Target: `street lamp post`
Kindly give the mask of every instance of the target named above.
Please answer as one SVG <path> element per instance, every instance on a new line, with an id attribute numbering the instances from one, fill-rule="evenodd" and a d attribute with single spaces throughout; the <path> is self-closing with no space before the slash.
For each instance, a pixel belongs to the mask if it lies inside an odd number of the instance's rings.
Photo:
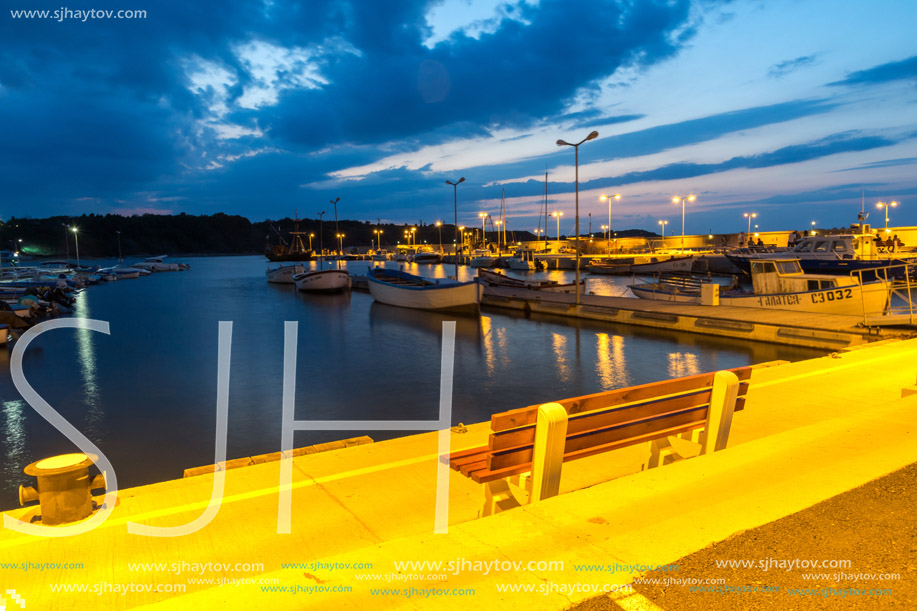
<path id="1" fill-rule="evenodd" d="M 463 182 L 466 179 L 462 176 L 458 181 L 454 182 L 447 180 L 444 182 L 454 187 L 454 230 L 455 228 L 454 242 L 458 244 L 458 233 L 464 229 L 464 227 L 460 228 L 457 223 L 457 185 Z M 458 280 L 458 276 L 457 272 L 458 268 L 458 257 L 456 256 L 454 260 L 454 267 L 455 279 Z M 462 242 L 464 242 L 464 236 L 462 233 Z"/>
<path id="2" fill-rule="evenodd" d="M 490 215 L 485 212 L 479 212 L 479 216 L 482 220 L 482 249 L 486 247 L 486 218 Z"/>
<path id="3" fill-rule="evenodd" d="M 605 195 L 603 194 L 600 198 L 600 200 L 607 200 L 608 204 L 608 228 L 609 236 L 611 231 L 611 206 L 612 200 L 620 200 L 621 196 L 620 194 L 616 194 L 611 196 Z"/>
<path id="4" fill-rule="evenodd" d="M 885 214 L 885 233 L 888 234 L 889 232 L 888 226 L 889 220 L 888 211 L 889 207 L 896 207 L 899 203 L 895 201 L 887 203 L 883 202 L 878 202 L 876 206 L 880 209 L 884 208 Z"/>
<path id="5" fill-rule="evenodd" d="M 579 226 L 578 180 L 578 149 L 580 145 L 587 141 L 595 138 L 599 135 L 597 131 L 593 131 L 580 142 L 573 144 L 560 139 L 555 143 L 559 146 L 573 146 L 575 150 L 575 222 L 576 246 L 576 275 L 575 279 L 576 285 L 576 305 L 580 305 L 580 295 L 581 291 L 580 282 L 580 252 L 579 237 L 580 233 Z"/>
<path id="6" fill-rule="evenodd" d="M 338 237 L 339 243 L 339 254 L 342 255 L 343 245 L 342 241 L 345 236 L 344 234 L 340 233 L 336 234 L 337 239 Z"/>
<path id="7" fill-rule="evenodd" d="M 325 210 L 318 213 L 320 220 L 320 231 L 319 235 L 320 241 L 320 255 L 323 261 L 324 254 L 323 243 L 323 215 L 325 214 Z"/>
<path id="8" fill-rule="evenodd" d="M 559 228 L 560 217 L 564 215 L 562 211 L 556 211 L 551 213 L 551 215 L 556 218 L 557 226 L 557 237 L 558 243 L 560 239 Z"/>
<path id="9" fill-rule="evenodd" d="M 413 226 L 410 230 L 411 244 L 412 246 L 416 246 L 416 234 L 417 228 Z"/>
<path id="10" fill-rule="evenodd" d="M 116 231 L 118 243 L 119 257 L 119 264 L 123 264 L 123 260 L 121 246 L 121 242 L 120 237 L 121 233 L 120 231 Z"/>
<path id="11" fill-rule="evenodd" d="M 693 195 L 681 197 L 677 196 L 672 199 L 673 203 L 678 204 L 680 203 L 682 207 L 682 221 L 681 244 L 681 248 L 683 252 L 684 250 L 685 224 L 685 205 L 687 201 L 693 202 L 697 197 Z"/>
<path id="12" fill-rule="evenodd" d="M 815 227 L 816 225 L 816 221 L 813 220 L 811 223 L 812 228 L 811 233 L 812 236 L 816 235 Z"/>
<path id="13" fill-rule="evenodd" d="M 742 215 L 748 220 L 748 225 L 746 234 L 748 235 L 752 232 L 750 232 L 752 219 L 757 217 L 757 213 L 749 213 L 747 212 Z"/>
<path id="14" fill-rule="evenodd" d="M 662 243 L 664 249 L 665 243 L 665 228 L 669 221 L 665 220 L 659 220 L 658 223 L 661 226 L 662 230 Z"/>
<path id="15" fill-rule="evenodd" d="M 80 268 L 80 261 L 78 243 L 78 228 L 74 226 L 75 227 L 71 227 L 71 231 L 72 231 L 74 235 L 76 252 L 77 262 L 77 267 Z"/>
<path id="16" fill-rule="evenodd" d="M 497 226 L 498 248 L 498 255 L 502 250 L 502 245 L 506 243 L 501 244 L 501 230 L 503 222 L 502 220 L 496 220 L 495 223 Z"/>
<path id="17" fill-rule="evenodd" d="M 308 237 L 309 239 L 309 249 L 310 251 L 313 250 L 312 242 L 313 236 L 314 238 L 314 233 L 310 233 Z"/>
<path id="18" fill-rule="evenodd" d="M 335 229 L 336 235 L 339 231 L 338 222 L 337 209 L 336 205 L 340 200 L 340 196 L 335 199 L 329 201 L 334 205 L 335 223 Z M 342 255 L 342 251 L 337 254 Z"/>

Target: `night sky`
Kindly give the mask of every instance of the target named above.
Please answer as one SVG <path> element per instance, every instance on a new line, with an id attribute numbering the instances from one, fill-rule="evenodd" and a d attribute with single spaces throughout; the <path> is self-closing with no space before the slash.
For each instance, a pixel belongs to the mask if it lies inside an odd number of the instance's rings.
<path id="1" fill-rule="evenodd" d="M 466 177 L 458 189 L 459 223 L 477 227 L 479 211 L 496 213 L 505 187 L 509 229 L 536 229 L 547 169 L 550 210 L 564 210 L 562 234 L 573 229 L 574 151 L 555 140 L 579 141 L 595 129 L 601 136 L 580 147 L 580 204 L 584 232 L 609 222 L 604 194 L 622 194 L 612 207 L 612 227 L 654 229 L 666 218 L 671 233 L 680 232 L 681 210 L 671 197 L 694 194 L 686 215 L 687 233 L 744 231 L 743 212 L 757 212 L 760 230 L 844 226 L 856 221 L 863 194 L 874 225 L 885 224 L 876 201 L 900 201 L 891 212 L 891 225 L 917 225 L 917 2 L 810 0 L 665 1 L 521 0 L 237 2 L 219 1 L 82 0 L 64 6 L 43 0 L 5 0 L 0 22 L 0 216 L 227 212 L 256 220 L 293 216 L 316 218 L 337 197 L 340 218 L 414 223 L 453 220 L 453 189 L 443 181 Z M 79 16 L 85 9 L 146 11 L 145 18 L 121 19 Z M 48 19 L 26 18 L 19 10 L 51 10 Z"/>

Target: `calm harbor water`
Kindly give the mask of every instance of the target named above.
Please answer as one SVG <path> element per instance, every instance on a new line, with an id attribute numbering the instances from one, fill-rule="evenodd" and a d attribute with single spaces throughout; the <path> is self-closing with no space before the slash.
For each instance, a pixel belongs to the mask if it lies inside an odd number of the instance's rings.
<path id="1" fill-rule="evenodd" d="M 110 322 L 111 335 L 68 329 L 48 332 L 32 342 L 24 360 L 25 377 L 45 400 L 105 452 L 116 471 L 121 488 L 181 477 L 183 469 L 213 463 L 215 419 L 218 321 L 233 321 L 228 448 L 229 458 L 274 452 L 280 449 L 284 320 L 299 320 L 296 419 L 436 419 L 438 411 L 442 321 L 457 320 L 453 404 L 453 424 L 486 421 L 491 413 L 557 399 L 712 370 L 777 359 L 798 360 L 822 355 L 820 351 L 544 316 L 527 318 L 509 311 L 486 308 L 478 318 L 399 309 L 374 302 L 369 294 L 311 295 L 294 292 L 292 286 L 266 284 L 264 257 L 176 258 L 191 264 L 192 269 L 91 287 L 80 294 L 74 315 Z M 77 450 L 23 400 L 10 381 L 8 349 L 0 348 L 0 509 L 17 507 L 17 485 L 28 482 L 21 469 L 33 460 Z M 600 294 L 626 294 L 630 278 L 598 277 L 589 288 Z M 296 432 L 295 447 L 362 434 L 355 432 Z M 452 266 L 406 266 L 405 270 L 439 278 L 452 273 Z M 543 272 L 529 276 L 572 279 L 573 272 Z M 350 262 L 351 272 L 364 274 L 369 262 Z M 378 440 L 403 434 L 370 432 Z M 459 268 L 461 278 L 470 278 L 474 270 Z"/>

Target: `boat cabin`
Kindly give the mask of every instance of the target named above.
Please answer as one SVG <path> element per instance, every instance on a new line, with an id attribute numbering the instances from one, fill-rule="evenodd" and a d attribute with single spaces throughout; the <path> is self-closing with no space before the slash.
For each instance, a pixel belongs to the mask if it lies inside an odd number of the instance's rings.
<path id="1" fill-rule="evenodd" d="M 874 233 L 861 233 L 859 234 L 827 235 L 808 236 L 801 238 L 789 252 L 807 259 L 818 258 L 850 260 L 870 260 L 887 258 L 887 254 L 879 254 Z"/>
<path id="2" fill-rule="evenodd" d="M 755 294 L 776 294 L 801 292 L 857 285 L 859 281 L 849 276 L 841 276 L 818 274 L 804 274 L 798 259 L 755 259 L 750 261 L 753 290 Z"/>

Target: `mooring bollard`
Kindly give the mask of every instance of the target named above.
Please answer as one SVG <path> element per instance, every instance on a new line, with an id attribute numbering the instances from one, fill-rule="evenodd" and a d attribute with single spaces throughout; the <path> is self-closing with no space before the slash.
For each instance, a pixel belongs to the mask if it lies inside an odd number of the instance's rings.
<path id="1" fill-rule="evenodd" d="M 90 479 L 88 469 L 94 462 L 95 457 L 82 453 L 73 453 L 46 458 L 27 465 L 24 470 L 27 475 L 36 477 L 38 486 L 20 486 L 19 493 L 20 506 L 33 501 L 39 501 L 42 524 L 51 526 L 79 521 L 90 516 L 93 510 L 91 494 L 91 489 L 105 489 L 105 479 L 101 473 Z"/>

